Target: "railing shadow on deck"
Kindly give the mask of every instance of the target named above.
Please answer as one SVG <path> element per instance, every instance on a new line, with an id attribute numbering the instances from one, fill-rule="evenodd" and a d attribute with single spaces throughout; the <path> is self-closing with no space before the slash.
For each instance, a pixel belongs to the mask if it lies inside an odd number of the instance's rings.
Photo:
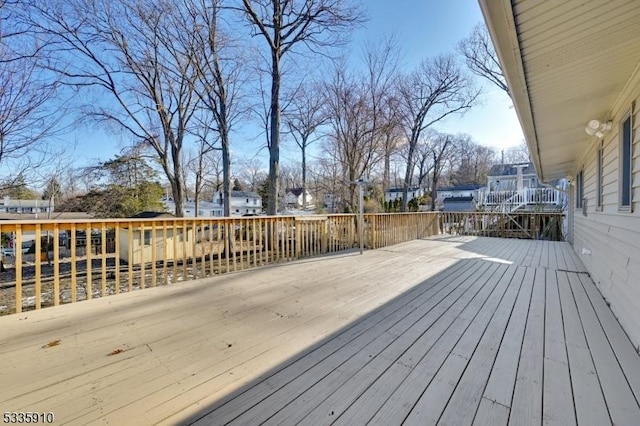
<path id="1" fill-rule="evenodd" d="M 334 331 L 323 339 L 296 353 L 239 388 L 222 397 L 210 402 L 193 414 L 180 418 L 179 413 L 171 417 L 171 422 L 181 425 L 188 425 L 200 422 L 204 424 L 225 424 L 231 422 L 245 412 L 274 395 L 280 390 L 339 351 L 350 345 L 353 340 L 372 332 L 370 341 L 366 339 L 363 347 L 372 342 L 412 312 L 420 310 L 425 302 L 432 299 L 443 300 L 460 285 L 464 285 L 464 279 L 452 289 L 446 288 L 449 282 L 423 301 L 411 304 L 431 289 L 435 289 L 445 280 L 450 279 L 454 272 L 458 278 L 471 269 L 482 263 L 484 259 L 459 259 L 449 266 L 387 301 L 383 304 Z M 319 358 L 298 372 L 293 379 L 277 385 L 278 381 L 266 383 L 285 370 L 297 368 L 295 364 L 308 356 L 312 356 L 322 350 L 327 350 Z M 267 392 L 263 389 L 255 399 L 250 398 L 239 413 L 231 414 L 225 411 L 225 407 L 239 397 L 247 397 L 253 389 L 262 384 L 266 384 Z M 330 365 L 315 373 L 320 378 L 337 371 L 335 367 Z M 395 322 L 385 323 L 386 318 L 407 309 Z M 436 303 L 429 309 L 424 311 L 412 325 L 414 325 L 436 307 Z M 300 387 L 296 398 L 308 388 Z M 370 357 L 363 366 L 374 360 L 376 357 Z M 331 420 L 336 420 L 340 413 L 335 413 Z M 354 356 L 357 352 L 346 357 L 345 361 Z M 282 402 L 275 402 L 273 407 L 277 407 Z M 335 348 L 325 348 L 333 343 Z M 343 336 L 343 341 L 337 341 Z M 370 326 L 365 324 L 371 322 Z"/>

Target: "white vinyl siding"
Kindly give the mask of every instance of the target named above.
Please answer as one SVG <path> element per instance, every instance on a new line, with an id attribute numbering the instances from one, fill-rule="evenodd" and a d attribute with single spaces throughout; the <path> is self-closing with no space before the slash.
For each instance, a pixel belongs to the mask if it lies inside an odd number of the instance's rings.
<path id="1" fill-rule="evenodd" d="M 571 233 L 574 249 L 583 262 L 605 298 L 609 301 L 614 312 L 636 346 L 640 346 L 640 255 L 640 215 L 638 210 L 640 197 L 640 143 L 637 111 L 632 117 L 631 182 L 631 211 L 620 211 L 621 192 L 621 161 L 620 136 L 623 121 L 628 117 L 628 109 L 622 108 L 618 116 L 613 118 L 614 124 L 612 131 L 600 142 L 589 144 L 581 163 L 576 165 L 575 176 L 582 170 L 583 178 L 584 197 L 587 201 L 587 215 L 574 214 Z M 602 147 L 602 207 L 598 208 L 598 147 Z M 578 181 L 572 191 L 574 195 L 573 205 L 577 207 Z M 634 95 L 640 102 L 640 86 L 637 86 Z"/>

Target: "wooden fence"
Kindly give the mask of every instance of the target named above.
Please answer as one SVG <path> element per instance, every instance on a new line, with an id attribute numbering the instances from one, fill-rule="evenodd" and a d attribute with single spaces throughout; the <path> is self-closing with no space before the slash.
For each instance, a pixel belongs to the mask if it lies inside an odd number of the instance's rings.
<path id="1" fill-rule="evenodd" d="M 4 271 L 0 272 L 0 314 L 7 314 L 126 292 L 151 286 L 164 285 L 313 256 L 343 251 L 359 246 L 357 215 L 251 217 L 243 218 L 179 218 L 70 221 L 0 221 L 0 234 L 4 234 L 3 241 L 10 240 L 12 247 L 24 247 L 27 240 L 31 242 L 29 251 L 18 249 L 2 257 Z M 438 213 L 407 213 L 403 214 L 365 214 L 364 244 L 366 248 L 377 248 L 434 235 L 439 232 Z"/>
<path id="2" fill-rule="evenodd" d="M 314 256 L 345 251 L 359 246 L 358 217 L 352 214 L 341 215 L 187 219 L 179 218 L 71 221 L 0 221 L 0 231 L 4 241 L 11 240 L 11 246 L 24 249 L 9 250 L 1 257 L 3 269 L 0 273 L 0 315 L 68 303 L 130 291 L 151 286 L 165 285 Z M 562 240 L 562 214 L 557 213 L 425 213 L 366 214 L 364 222 L 364 248 L 375 249 L 443 233 L 447 234 L 498 237 Z"/>

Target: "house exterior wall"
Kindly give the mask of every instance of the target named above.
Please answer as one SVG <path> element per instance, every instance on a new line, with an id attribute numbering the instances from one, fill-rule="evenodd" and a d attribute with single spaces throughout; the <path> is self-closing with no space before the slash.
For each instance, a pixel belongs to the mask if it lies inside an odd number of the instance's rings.
<path id="1" fill-rule="evenodd" d="M 258 196 L 245 194 L 241 196 L 232 194 L 230 201 L 230 212 L 231 216 L 241 216 L 245 214 L 262 214 L 262 199 Z M 219 205 L 222 213 L 223 199 L 222 192 L 219 191 L 214 194 L 213 203 Z"/>
<path id="2" fill-rule="evenodd" d="M 177 244 L 174 243 L 173 229 L 167 229 L 167 237 L 165 241 L 162 229 L 156 229 L 155 238 L 151 238 L 151 230 L 146 230 L 147 237 L 139 230 L 134 230 L 132 234 L 132 252 L 129 253 L 129 229 L 121 229 L 119 237 L 119 247 L 120 259 L 133 264 L 139 264 L 152 261 L 152 247 L 151 242 L 155 243 L 156 247 L 156 259 L 160 260 L 164 259 L 164 254 L 166 249 L 166 259 L 168 260 L 188 258 L 193 256 L 193 232 L 189 228 L 185 234 L 180 229 L 176 234 Z"/>
<path id="3" fill-rule="evenodd" d="M 574 183 L 571 189 L 572 228 L 570 235 L 575 250 L 603 295 L 609 302 L 613 311 L 636 346 L 640 346 L 640 115 L 637 110 L 640 103 L 640 73 L 637 72 L 612 110 L 613 130 L 603 138 L 603 205 L 601 209 L 597 207 L 597 152 L 600 141 L 595 138 L 585 138 L 585 151 L 582 160 L 573 171 L 574 180 L 577 173 L 582 169 L 584 174 L 584 195 L 587 205 L 585 217 L 582 209 L 576 207 L 576 189 Z M 630 212 L 620 210 L 620 130 L 621 124 L 629 112 L 633 101 L 636 105 L 632 120 L 632 208 Z"/>
<path id="4" fill-rule="evenodd" d="M 9 197 L 0 198 L 0 213 L 18 213 L 22 214 L 53 213 L 55 209 L 53 201 L 47 200 L 33 200 L 11 199 Z"/>
<path id="5" fill-rule="evenodd" d="M 392 189 L 385 192 L 385 202 L 392 201 L 398 199 L 402 199 L 403 193 L 402 189 Z M 408 200 L 425 195 L 423 188 L 410 188 L 408 192 Z"/>
<path id="6" fill-rule="evenodd" d="M 504 176 L 488 176 L 487 180 L 488 182 L 488 188 L 492 191 L 513 191 L 517 190 L 517 175 L 506 175 Z M 526 188 L 534 188 L 538 186 L 537 178 L 535 174 L 523 174 L 523 186 Z"/>
<path id="7" fill-rule="evenodd" d="M 285 195 L 285 204 L 288 206 L 302 207 L 303 202 L 303 198 L 302 194 L 296 196 L 292 191 L 288 191 Z M 313 196 L 306 190 L 306 207 L 313 205 Z"/>
<path id="8" fill-rule="evenodd" d="M 442 199 L 454 197 L 474 197 L 477 191 L 478 190 L 474 190 L 468 189 L 470 190 L 441 190 L 437 191 L 437 198 Z"/>
<path id="9" fill-rule="evenodd" d="M 231 216 L 241 216 L 245 214 L 262 214 L 262 199 L 258 196 L 244 195 L 242 196 L 232 196 L 230 200 L 230 210 Z M 214 196 L 212 201 L 200 201 L 198 208 L 198 217 L 202 218 L 207 217 L 223 217 L 223 199 L 221 193 L 217 192 Z M 185 201 L 183 204 L 183 217 L 196 217 L 195 203 L 191 201 Z M 175 203 L 171 200 L 163 200 L 165 208 L 175 215 Z"/>

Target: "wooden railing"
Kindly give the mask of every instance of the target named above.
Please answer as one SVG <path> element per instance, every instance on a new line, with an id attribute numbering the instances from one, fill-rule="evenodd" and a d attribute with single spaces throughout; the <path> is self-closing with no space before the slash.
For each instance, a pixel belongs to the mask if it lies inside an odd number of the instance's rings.
<path id="1" fill-rule="evenodd" d="M 527 205 L 556 206 L 563 206 L 566 197 L 562 191 L 552 188 L 524 188 L 518 191 L 488 191 L 485 187 L 478 192 L 478 207 L 489 206 L 501 206 L 508 209 L 508 211 L 512 211 L 513 207 Z"/>
<path id="2" fill-rule="evenodd" d="M 559 241 L 563 241 L 563 213 L 531 213 L 518 211 L 510 213 L 494 212 L 442 212 L 440 219 L 440 228 L 442 233 L 456 235 L 465 235 L 507 238 L 540 239 Z"/>
<path id="3" fill-rule="evenodd" d="M 27 252 L 10 250 L 1 258 L 4 271 L 0 272 L 0 314 L 19 312 L 131 291 L 136 289 L 164 285 L 313 256 L 344 251 L 358 246 L 357 216 L 353 215 L 293 216 L 232 218 L 180 219 L 143 219 L 71 221 L 0 221 L 0 230 L 4 241 L 11 240 L 12 247 L 23 247 L 23 242 L 32 241 Z M 404 214 L 365 214 L 364 244 L 366 248 L 377 248 L 434 235 L 439 232 L 438 213 L 408 213 Z"/>

